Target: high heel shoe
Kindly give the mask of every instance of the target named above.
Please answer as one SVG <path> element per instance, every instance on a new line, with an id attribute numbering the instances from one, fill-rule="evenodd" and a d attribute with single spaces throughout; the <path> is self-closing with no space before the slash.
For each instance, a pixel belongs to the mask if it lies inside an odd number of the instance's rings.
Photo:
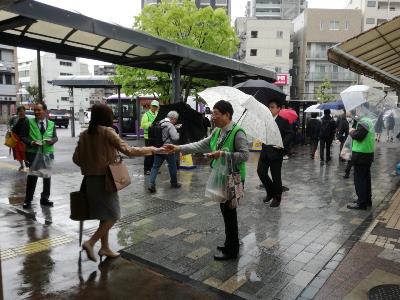
<path id="1" fill-rule="evenodd" d="M 92 246 L 91 246 L 87 241 L 82 244 L 82 249 L 86 251 L 87 257 L 91 260 L 95 262 L 97 262 L 97 260 L 94 254 L 94 251 Z"/>
<path id="2" fill-rule="evenodd" d="M 102 256 L 105 256 L 109 258 L 115 258 L 120 256 L 120 253 L 113 252 L 110 250 L 106 250 L 100 249 L 98 253 L 98 254 L 102 260 Z"/>

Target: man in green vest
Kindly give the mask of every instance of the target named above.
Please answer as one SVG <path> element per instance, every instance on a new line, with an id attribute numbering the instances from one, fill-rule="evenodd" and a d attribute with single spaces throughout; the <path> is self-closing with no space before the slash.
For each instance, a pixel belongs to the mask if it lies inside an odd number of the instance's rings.
<path id="1" fill-rule="evenodd" d="M 213 107 L 212 118 L 216 128 L 211 135 L 198 142 L 182 145 L 177 145 L 167 144 L 162 147 L 168 152 L 182 152 L 183 154 L 196 153 L 208 153 L 207 156 L 212 159 L 211 163 L 211 167 L 215 166 L 216 161 L 225 157 L 228 152 L 233 156 L 233 160 L 236 170 L 240 172 L 241 179 L 244 184 L 246 173 L 246 165 L 249 155 L 247 140 L 244 130 L 232 122 L 233 109 L 231 103 L 220 99 Z M 236 208 L 231 208 L 228 200 L 220 204 L 220 208 L 223 216 L 225 227 L 225 233 L 226 237 L 224 245 L 216 246 L 221 252 L 214 256 L 214 260 L 221 260 L 236 259 L 239 251 L 238 225 Z"/>
<path id="2" fill-rule="evenodd" d="M 346 206 L 350 209 L 364 210 L 372 206 L 371 177 L 371 170 L 370 172 L 371 165 L 374 159 L 374 153 L 375 141 L 374 126 L 370 118 L 363 116 L 358 121 L 356 127 L 350 129 L 349 133 L 353 140 L 352 143 L 352 156 L 351 161 L 354 168 L 354 183 L 356 192 L 358 199 L 353 203 Z"/>
<path id="3" fill-rule="evenodd" d="M 149 141 L 148 134 L 148 130 L 149 128 L 153 123 L 157 116 L 159 107 L 159 103 L 156 99 L 151 102 L 150 108 L 147 112 L 143 114 L 141 121 L 141 128 L 144 129 L 144 134 L 145 146 L 151 146 Z M 146 175 L 150 175 L 154 160 L 154 156 L 145 156 L 144 161 L 144 174 Z"/>
<path id="4" fill-rule="evenodd" d="M 47 107 L 45 103 L 41 102 L 34 105 L 34 110 L 35 118 L 29 119 L 29 121 L 22 131 L 21 136 L 22 141 L 26 144 L 26 156 L 30 166 L 35 159 L 37 153 L 42 153 L 49 156 L 52 159 L 54 159 L 54 145 L 58 140 L 56 132 L 56 127 L 53 121 L 47 119 Z M 27 209 L 31 207 L 31 203 L 33 199 L 38 177 L 32 175 L 28 175 L 27 178 L 26 195 L 23 208 Z M 43 192 L 41 193 L 40 204 L 44 206 L 53 206 L 53 202 L 49 201 L 51 182 L 51 177 L 43 178 Z"/>

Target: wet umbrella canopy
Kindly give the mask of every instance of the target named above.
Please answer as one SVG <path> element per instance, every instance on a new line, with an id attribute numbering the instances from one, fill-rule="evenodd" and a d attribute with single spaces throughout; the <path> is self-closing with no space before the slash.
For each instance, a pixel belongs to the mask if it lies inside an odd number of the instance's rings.
<path id="1" fill-rule="evenodd" d="M 255 98 L 262 103 L 266 105 L 272 100 L 276 100 L 280 102 L 280 105 L 284 103 L 286 98 L 286 94 L 277 86 L 264 80 L 253 80 L 251 79 L 236 85 L 234 87 L 242 91 L 247 94 L 251 95 Z"/>

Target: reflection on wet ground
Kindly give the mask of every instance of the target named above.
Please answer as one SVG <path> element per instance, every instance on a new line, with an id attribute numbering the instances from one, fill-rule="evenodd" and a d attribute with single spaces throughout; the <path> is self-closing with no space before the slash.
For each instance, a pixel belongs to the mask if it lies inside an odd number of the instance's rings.
<path id="1" fill-rule="evenodd" d="M 149 195 L 146 190 L 146 179 L 142 174 L 142 159 L 127 160 L 134 184 L 120 193 L 122 218 L 112 230 L 110 240 L 113 248 L 122 250 L 123 257 L 134 263 L 121 259 L 97 266 L 82 257 L 82 263 L 78 264 L 77 222 L 69 220 L 69 192 L 79 188 L 81 177 L 77 169 L 53 175 L 51 200 L 55 201 L 55 207 L 47 210 L 42 209 L 36 202 L 31 211 L 22 211 L 19 202 L 23 198 L 25 177 L 11 169 L 2 170 L 1 176 L 7 184 L 0 189 L 0 200 L 2 215 L 0 219 L 1 246 L 2 252 L 52 237 L 69 238 L 71 242 L 59 243 L 27 255 L 23 253 L 2 261 L 4 295 L 6 299 L 30 297 L 55 299 L 78 298 L 94 295 L 100 299 L 117 298 L 128 293 L 138 295 L 137 299 L 158 299 L 158 292 L 177 289 L 175 299 L 200 299 L 206 293 L 211 293 L 208 299 L 218 296 L 215 292 L 193 286 L 190 282 L 198 282 L 244 298 L 262 298 L 295 299 L 335 255 L 363 222 L 372 216 L 369 211 L 351 211 L 346 209 L 346 204 L 355 198 L 353 181 L 343 179 L 345 164 L 335 161 L 322 167 L 317 160 L 309 160 L 308 149 L 300 147 L 294 157 L 283 163 L 283 184 L 291 189 L 283 195 L 281 208 L 273 209 L 262 203 L 266 193 L 258 189 L 259 183 L 256 172 L 257 152 L 251 155 L 244 202 L 238 213 L 240 237 L 242 244 L 238 261 L 215 262 L 211 256 L 216 252 L 215 247 L 224 240 L 224 228 L 218 205 L 204 197 L 204 188 L 210 171 L 207 162 L 202 162 L 194 171 L 180 171 L 180 180 L 183 185 L 180 190 L 170 189 L 167 168 L 163 168 L 157 180 L 157 194 Z M 398 178 L 392 175 L 395 164 L 400 158 L 395 144 L 384 145 L 378 149 L 373 169 L 373 200 L 375 208 L 398 184 Z M 97 221 L 86 221 L 84 235 L 89 236 L 97 226 Z M 159 285 L 152 286 L 153 277 L 160 278 Z M 180 284 L 177 274 L 184 277 L 185 282 Z"/>

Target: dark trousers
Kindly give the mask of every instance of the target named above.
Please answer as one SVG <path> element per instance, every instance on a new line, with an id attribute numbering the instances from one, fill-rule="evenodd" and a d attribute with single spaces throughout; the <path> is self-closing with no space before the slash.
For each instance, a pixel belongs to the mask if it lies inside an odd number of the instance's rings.
<path id="1" fill-rule="evenodd" d="M 266 189 L 267 195 L 273 197 L 280 196 L 282 193 L 282 181 L 281 177 L 282 159 L 271 160 L 262 153 L 261 153 L 257 168 L 257 172 L 260 179 Z M 271 169 L 271 178 L 269 177 L 268 172 L 269 169 Z"/>
<path id="2" fill-rule="evenodd" d="M 351 160 L 350 159 L 347 163 L 345 171 L 345 174 L 348 176 L 350 173 L 351 169 L 353 165 Z"/>
<path id="3" fill-rule="evenodd" d="M 239 251 L 238 225 L 237 218 L 237 213 L 236 208 L 229 208 L 229 204 L 226 202 L 220 204 L 220 207 L 224 221 L 225 229 L 225 235 L 226 237 L 224 247 L 226 248 L 225 253 L 235 255 L 237 255 Z"/>
<path id="4" fill-rule="evenodd" d="M 371 169 L 371 164 L 367 164 L 365 165 L 354 165 L 354 183 L 357 196 L 358 197 L 357 202 L 360 206 L 363 206 L 368 205 L 372 203 L 371 182 L 371 174 L 370 167 Z"/>
<path id="5" fill-rule="evenodd" d="M 319 140 L 317 139 L 312 139 L 311 137 L 310 142 L 310 154 L 313 159 L 315 157 L 315 153 L 317 149 Z"/>
<path id="6" fill-rule="evenodd" d="M 144 159 L 144 172 L 151 171 L 154 161 L 154 157 L 153 155 L 151 156 L 145 156 Z M 145 139 L 145 146 L 151 146 L 149 140 L 147 139 Z"/>
<path id="7" fill-rule="evenodd" d="M 326 150 L 326 161 L 332 160 L 331 159 L 331 154 L 330 149 L 332 142 L 332 140 L 330 139 L 320 139 L 320 157 L 321 161 L 324 161 L 325 156 L 324 153 Z"/>
<path id="8" fill-rule="evenodd" d="M 26 193 L 25 202 L 27 203 L 32 201 L 35 191 L 38 178 L 37 176 L 28 175 L 27 178 Z M 50 196 L 51 182 L 51 178 L 43 178 L 43 191 L 41 194 L 40 202 L 46 202 L 48 201 Z"/>

